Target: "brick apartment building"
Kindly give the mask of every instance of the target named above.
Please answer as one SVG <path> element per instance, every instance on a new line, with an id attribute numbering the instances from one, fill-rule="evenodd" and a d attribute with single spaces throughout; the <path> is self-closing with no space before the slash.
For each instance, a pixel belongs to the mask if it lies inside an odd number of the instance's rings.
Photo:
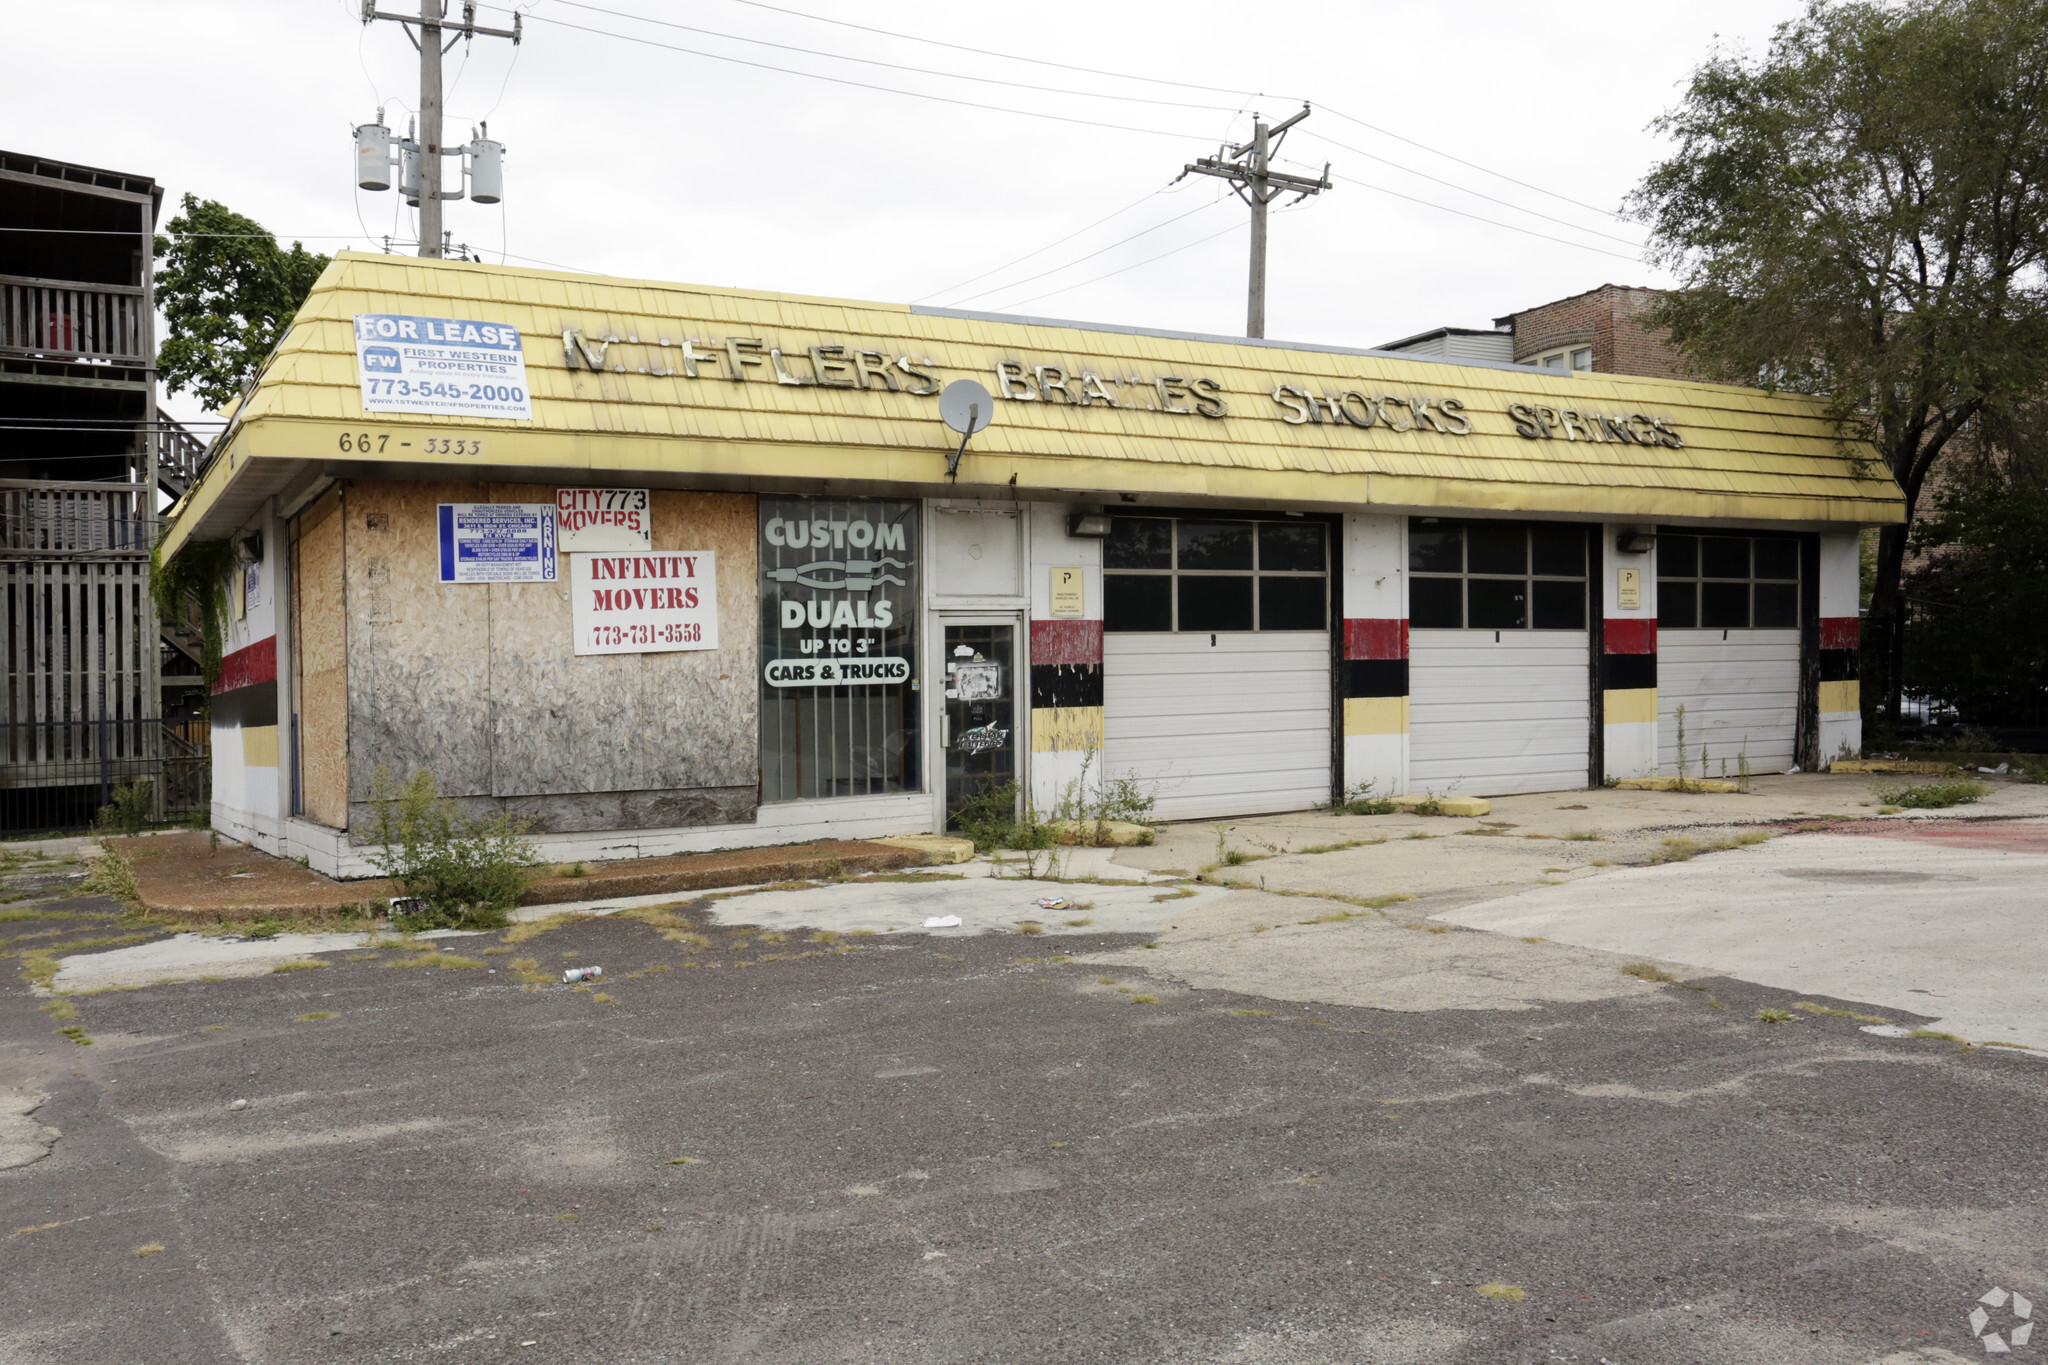
<path id="1" fill-rule="evenodd" d="M 1444 327 L 1393 342 L 1380 349 L 1653 378 L 1695 378 L 1685 358 L 1669 346 L 1666 331 L 1649 326 L 1644 318 L 1655 305 L 1661 291 L 1645 287 L 1605 284 L 1586 292 L 1495 318 L 1493 330 Z"/>

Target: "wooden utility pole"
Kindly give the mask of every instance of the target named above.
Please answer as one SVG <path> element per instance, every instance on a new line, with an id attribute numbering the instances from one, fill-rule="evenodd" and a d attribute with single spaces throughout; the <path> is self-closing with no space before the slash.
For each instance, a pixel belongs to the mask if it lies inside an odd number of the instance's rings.
<path id="1" fill-rule="evenodd" d="M 1295 203 L 1331 187 L 1328 162 L 1318 180 L 1270 170 L 1270 158 L 1278 150 L 1286 132 L 1309 115 L 1310 107 L 1306 103 L 1301 111 L 1270 129 L 1255 113 L 1252 141 L 1186 165 L 1177 182 L 1191 172 L 1226 179 L 1251 208 L 1251 238 L 1246 336 L 1261 339 L 1265 335 L 1268 204 L 1282 194 L 1296 194 Z"/>
<path id="2" fill-rule="evenodd" d="M 443 135 L 442 55 L 459 40 L 480 35 L 510 38 L 516 46 L 521 40 L 521 16 L 516 10 L 512 30 L 483 27 L 474 22 L 475 3 L 465 0 L 461 24 L 445 23 L 445 0 L 420 0 L 421 13 L 416 16 L 379 12 L 374 0 L 363 0 L 362 18 L 365 25 L 375 20 L 399 21 L 420 52 L 419 161 L 417 170 L 419 195 L 419 256 L 440 257 L 443 253 L 442 207 Z M 454 34 L 443 47 L 443 32 Z"/>

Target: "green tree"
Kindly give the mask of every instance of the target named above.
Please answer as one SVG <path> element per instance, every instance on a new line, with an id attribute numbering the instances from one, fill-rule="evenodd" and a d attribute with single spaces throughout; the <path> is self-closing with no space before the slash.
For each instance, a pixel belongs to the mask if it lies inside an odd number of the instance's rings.
<path id="1" fill-rule="evenodd" d="M 1947 464 L 1930 513 L 1915 527 L 1914 548 L 1925 553 L 1904 579 L 1914 619 L 1905 658 L 1905 682 L 1913 692 L 1954 706 L 1967 722 L 2023 724 L 2048 702 L 2048 527 L 2048 412 L 2038 404 L 2015 415 L 1998 409 L 1984 414 L 1971 449 Z"/>
<path id="2" fill-rule="evenodd" d="M 161 262 L 156 275 L 157 302 L 169 325 L 169 335 L 158 351 L 159 375 L 170 391 L 191 390 L 211 409 L 217 410 L 245 389 L 284 334 L 330 257 L 307 252 L 297 241 L 286 251 L 261 225 L 215 201 L 203 200 L 185 193 L 181 211 L 154 240 L 154 254 Z"/>
<path id="3" fill-rule="evenodd" d="M 1635 190 L 1631 206 L 1650 227 L 1652 256 L 1679 277 L 1658 318 L 1708 375 L 1823 396 L 1848 439 L 1871 442 L 1904 491 L 1909 518 L 1917 512 L 1929 469 L 1986 409 L 2017 406 L 2048 382 L 2048 292 L 2042 275 L 2048 239 L 2048 0 L 1901 0 L 1897 3 L 1811 1 L 1805 15 L 1780 27 L 1763 59 L 1718 55 L 1696 70 L 1682 103 L 1657 123 L 1677 147 Z M 1866 691 L 1897 721 L 1906 631 L 1901 574 L 1911 524 L 1881 531 L 1865 652 Z"/>

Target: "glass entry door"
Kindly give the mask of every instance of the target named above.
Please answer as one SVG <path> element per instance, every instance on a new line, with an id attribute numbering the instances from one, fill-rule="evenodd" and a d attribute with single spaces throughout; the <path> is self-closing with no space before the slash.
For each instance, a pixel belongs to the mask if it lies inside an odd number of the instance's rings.
<path id="1" fill-rule="evenodd" d="M 1013 620 L 948 623 L 943 624 L 941 743 L 944 759 L 946 823 L 953 828 L 957 811 L 965 801 L 1019 778 L 1017 755 L 1018 724 L 1016 662 L 1017 623 Z"/>

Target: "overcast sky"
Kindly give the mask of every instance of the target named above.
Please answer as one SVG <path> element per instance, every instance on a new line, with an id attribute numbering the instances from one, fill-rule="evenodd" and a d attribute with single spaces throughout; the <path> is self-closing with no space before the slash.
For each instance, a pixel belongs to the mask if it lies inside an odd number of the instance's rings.
<path id="1" fill-rule="evenodd" d="M 1220 182 L 1194 176 L 1168 189 L 1185 162 L 1311 101 L 1317 109 L 1281 149 L 1287 169 L 1312 172 L 1331 161 L 1336 188 L 1273 219 L 1267 334 L 1273 338 L 1372 346 L 1441 324 L 1466 326 L 1604 283 L 1661 283 L 1632 247 L 1642 231 L 1609 215 L 1661 150 L 1650 122 L 1677 101 L 1689 72 L 1718 46 L 1761 52 L 1796 0 L 1724 0 L 1717 4 L 1350 3 L 1097 0 L 1071 5 L 712 0 L 516 0 L 527 13 L 524 44 L 481 38 L 447 55 L 451 142 L 483 118 L 508 149 L 504 205 L 449 204 L 446 223 L 484 258 L 618 275 L 1222 333 L 1243 329 L 1249 215 Z M 7 149 L 153 176 L 167 188 L 165 220 L 184 192 L 219 201 L 323 253 L 414 235 L 395 194 L 354 191 L 349 130 L 379 107 L 399 131 L 418 102 L 418 58 L 397 23 L 361 24 L 359 0 L 103 0 L 93 6 L 20 5 L 6 19 L 13 61 L 0 100 Z M 478 22 L 509 27 L 509 10 L 479 5 Z M 198 403 L 181 394 L 170 411 L 196 417 Z"/>

